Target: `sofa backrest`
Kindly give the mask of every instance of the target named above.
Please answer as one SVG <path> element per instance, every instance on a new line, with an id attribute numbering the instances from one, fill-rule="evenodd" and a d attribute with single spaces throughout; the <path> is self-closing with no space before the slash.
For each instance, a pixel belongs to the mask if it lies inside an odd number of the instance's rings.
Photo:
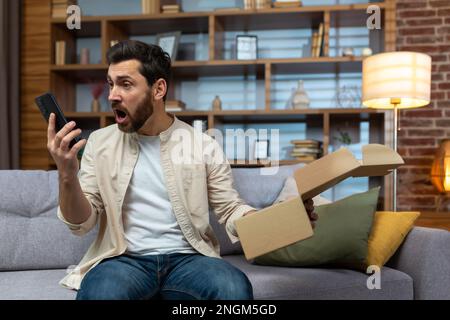
<path id="1" fill-rule="evenodd" d="M 95 229 L 85 236 L 81 237 L 72 235 L 68 229 L 56 216 L 56 210 L 58 203 L 58 171 L 22 170 L 0 170 L 0 270 L 23 270 L 64 268 L 78 263 L 94 239 L 96 234 Z M 240 168 L 232 169 L 234 185 L 243 200 L 250 205 L 258 209 L 270 206 L 276 198 L 283 186 L 286 177 L 292 174 L 297 165 L 280 167 L 276 175 L 261 175 L 260 168 Z M 223 225 L 219 225 L 214 214 L 210 211 L 210 218 L 211 224 L 220 242 L 222 255 L 242 253 L 241 243 L 231 244 Z"/>
<path id="2" fill-rule="evenodd" d="M 58 176 L 57 171 L 11 170 L 0 170 L 0 270 L 19 270 L 42 269 L 64 268 L 78 263 L 94 239 L 95 230 L 84 237 L 78 237 L 71 234 L 69 230 L 56 216 L 56 210 L 58 202 Z"/>

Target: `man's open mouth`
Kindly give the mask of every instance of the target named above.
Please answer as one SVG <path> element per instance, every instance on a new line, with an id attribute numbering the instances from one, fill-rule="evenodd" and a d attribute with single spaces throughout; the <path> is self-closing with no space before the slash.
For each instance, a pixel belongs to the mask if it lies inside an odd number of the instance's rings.
<path id="1" fill-rule="evenodd" d="M 114 109 L 115 119 L 116 123 L 121 124 L 123 124 L 128 118 L 128 116 L 126 112 L 122 110 L 118 109 Z"/>

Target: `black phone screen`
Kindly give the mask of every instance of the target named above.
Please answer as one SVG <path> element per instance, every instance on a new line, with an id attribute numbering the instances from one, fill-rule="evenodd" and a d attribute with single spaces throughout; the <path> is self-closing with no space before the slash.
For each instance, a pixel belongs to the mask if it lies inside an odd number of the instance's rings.
<path id="1" fill-rule="evenodd" d="M 44 94 L 39 96 L 35 98 L 35 101 L 42 114 L 47 122 L 48 124 L 50 113 L 54 113 L 56 117 L 55 122 L 55 132 L 60 131 L 68 122 L 64 115 L 55 98 L 53 94 L 49 93 Z M 76 137 L 69 143 L 69 149 L 76 143 L 81 140 L 80 137 Z"/>

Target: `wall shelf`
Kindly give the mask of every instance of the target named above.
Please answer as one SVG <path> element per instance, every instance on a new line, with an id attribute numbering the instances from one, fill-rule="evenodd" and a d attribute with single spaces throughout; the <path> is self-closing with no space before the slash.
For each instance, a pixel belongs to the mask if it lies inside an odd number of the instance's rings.
<path id="1" fill-rule="evenodd" d="M 382 9 L 383 30 L 365 34 L 361 46 L 370 46 L 374 53 L 395 50 L 395 26 L 390 19 L 395 15 L 395 3 L 391 0 L 382 2 L 336 5 L 306 6 L 295 8 L 270 8 L 258 10 L 220 10 L 204 12 L 185 12 L 170 14 L 142 14 L 91 16 L 82 16 L 82 29 L 70 31 L 65 28 L 65 18 L 49 18 L 49 36 L 50 58 L 48 62 L 49 90 L 55 94 L 67 117 L 76 121 L 90 130 L 96 125 L 100 128 L 114 123 L 113 112 L 77 112 L 77 110 L 89 110 L 87 101 L 78 99 L 81 91 L 89 89 L 88 83 L 105 80 L 108 68 L 105 56 L 112 40 L 120 40 L 143 37 L 154 38 L 157 33 L 181 31 L 184 43 L 195 43 L 195 49 L 202 50 L 202 54 L 173 61 L 173 78 L 169 89 L 168 100 L 184 100 L 183 95 L 198 83 L 203 85 L 215 81 L 219 87 L 241 81 L 244 85 L 229 90 L 239 93 L 246 90 L 246 97 L 228 104 L 223 98 L 224 110 L 214 111 L 209 109 L 210 102 L 216 93 L 207 87 L 193 94 L 198 98 L 186 104 L 187 110 L 172 113 L 187 123 L 197 119 L 205 120 L 209 129 L 215 128 L 220 129 L 236 125 L 248 128 L 255 126 L 259 128 L 265 125 L 293 126 L 298 128 L 306 138 L 313 138 L 318 135 L 323 142 L 324 154 L 328 152 L 335 130 L 350 123 L 357 126 L 361 123 L 368 124 L 369 142 L 391 145 L 388 123 L 391 119 L 390 112 L 361 108 L 333 108 L 326 92 L 322 101 L 320 90 L 331 91 L 361 74 L 363 56 L 340 56 L 339 51 L 345 44 L 345 38 L 340 44 L 337 29 L 365 26 L 367 16 L 366 9 L 368 5 L 376 5 Z M 289 36 L 297 29 L 304 33 L 295 36 L 297 41 L 310 41 L 312 32 L 317 30 L 321 22 L 324 26 L 324 36 L 323 51 L 321 57 L 309 57 L 298 45 L 286 56 L 282 49 L 273 49 L 278 55 L 266 50 L 272 50 L 271 33 L 267 38 L 261 37 L 265 52 L 258 52 L 258 60 L 236 60 L 231 43 L 237 34 L 256 34 L 274 30 L 275 36 L 284 32 Z M 299 75 L 306 75 L 318 83 L 324 77 L 336 82 L 335 87 L 322 88 L 320 84 L 311 89 L 311 95 L 319 95 L 318 102 L 314 107 L 304 110 L 284 109 L 286 95 L 291 91 L 292 81 Z M 87 38 L 91 41 L 96 41 L 96 57 L 101 56 L 99 63 L 82 65 L 76 63 L 80 38 Z M 65 65 L 55 65 L 54 45 L 56 40 L 65 40 L 68 45 L 68 58 Z M 384 203 L 389 203 L 389 184 L 384 183 Z M 266 164 L 232 164 L 233 167 L 259 167 Z M 281 159 L 280 165 L 300 163 L 296 160 Z M 42 148 L 43 158 L 47 158 L 45 144 Z M 52 162 L 48 159 L 48 167 L 52 169 Z"/>
<path id="2" fill-rule="evenodd" d="M 184 18 L 202 18 L 212 16 L 220 16 L 218 17 L 228 16 L 232 17 L 239 16 L 255 16 L 281 14 L 304 13 L 319 12 L 323 12 L 327 11 L 331 12 L 338 11 L 366 10 L 368 4 L 361 3 L 359 4 L 325 5 L 323 6 L 305 6 L 293 8 L 270 8 L 254 10 L 222 10 L 207 12 L 185 12 L 165 14 L 145 14 L 123 15 L 99 16 L 82 16 L 83 21 L 88 22 L 115 21 L 120 21 L 127 20 L 131 21 L 148 20 L 158 20 Z M 50 20 L 52 24 L 65 23 L 65 18 L 51 18 Z M 370 5 L 376 5 L 384 10 L 387 6 L 385 2 L 371 2 Z"/>

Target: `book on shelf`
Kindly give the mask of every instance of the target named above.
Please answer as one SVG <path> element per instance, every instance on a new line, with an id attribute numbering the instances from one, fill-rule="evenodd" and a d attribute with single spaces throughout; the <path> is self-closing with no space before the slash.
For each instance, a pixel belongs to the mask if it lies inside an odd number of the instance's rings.
<path id="1" fill-rule="evenodd" d="M 294 147 L 292 151 L 292 153 L 310 154 L 317 154 L 321 152 L 321 149 L 316 148 L 302 147 Z"/>
<path id="2" fill-rule="evenodd" d="M 323 23 L 319 23 L 318 31 L 314 31 L 312 35 L 311 46 L 311 57 L 319 57 L 322 55 L 322 51 L 324 34 L 324 27 Z"/>
<path id="3" fill-rule="evenodd" d="M 323 39 L 323 25 L 322 21 L 319 25 L 318 31 L 313 32 L 311 43 L 312 43 L 311 48 L 311 57 L 316 58 L 314 57 L 319 57 L 322 55 Z"/>
<path id="4" fill-rule="evenodd" d="M 142 15 L 143 14 L 155 14 L 159 13 L 160 1 L 161 0 L 141 0 Z"/>
<path id="5" fill-rule="evenodd" d="M 318 140 L 310 139 L 296 139 L 289 141 L 292 143 L 290 144 L 307 145 L 316 145 L 316 146 L 321 144 L 322 142 Z"/>
<path id="6" fill-rule="evenodd" d="M 177 13 L 181 12 L 181 8 L 180 5 L 176 4 L 172 5 L 163 5 L 162 8 L 162 13 Z"/>
<path id="7" fill-rule="evenodd" d="M 319 25 L 318 37 L 316 51 L 316 57 L 320 57 L 322 54 L 323 41 L 324 25 L 325 24 L 321 23 Z"/>
<path id="8" fill-rule="evenodd" d="M 52 0 L 52 5 L 63 5 L 70 4 L 68 5 L 77 4 L 77 0 Z"/>
<path id="9" fill-rule="evenodd" d="M 52 17 L 55 18 L 66 18 L 67 14 L 67 7 L 64 6 L 63 8 L 52 8 Z"/>
<path id="10" fill-rule="evenodd" d="M 166 112 L 176 112 L 185 111 L 185 109 L 184 108 L 176 107 L 166 107 Z"/>
<path id="11" fill-rule="evenodd" d="M 318 158 L 318 155 L 316 154 L 308 154 L 301 152 L 291 152 L 290 154 L 291 156 L 296 158 L 297 159 L 313 160 Z"/>
<path id="12" fill-rule="evenodd" d="M 67 56 L 66 49 L 66 42 L 62 40 L 59 40 L 55 42 L 55 64 L 58 65 L 64 65 L 66 62 L 66 54 Z"/>
<path id="13" fill-rule="evenodd" d="M 68 6 L 73 5 L 77 5 L 77 0 L 52 0 L 52 9 L 55 8 L 63 8 L 67 9 Z"/>
<path id="14" fill-rule="evenodd" d="M 244 0 L 244 10 L 251 10 L 256 8 L 256 1 L 254 0 Z"/>
<path id="15" fill-rule="evenodd" d="M 255 0 L 255 5 L 256 9 L 263 9 L 270 8 L 271 6 L 271 1 L 269 0 Z"/>
<path id="16" fill-rule="evenodd" d="M 287 8 L 298 7 L 302 6 L 302 2 L 300 1 L 295 1 L 289 0 L 287 1 L 280 0 L 273 2 L 272 5 L 275 8 Z"/>
<path id="17" fill-rule="evenodd" d="M 322 152 L 322 145 L 321 141 L 315 140 L 308 139 L 304 140 L 291 140 L 291 144 L 294 145 L 290 155 L 296 159 L 302 162 L 309 162 L 317 159 L 321 156 Z"/>
<path id="18" fill-rule="evenodd" d="M 183 102 L 179 100 L 167 100 L 165 104 L 165 110 L 168 112 L 174 112 L 181 111 L 185 111 L 186 107 L 186 104 Z"/>
<path id="19" fill-rule="evenodd" d="M 317 157 L 311 156 L 304 156 L 290 155 L 297 161 L 303 163 L 308 163 L 318 159 Z"/>
<path id="20" fill-rule="evenodd" d="M 162 8 L 165 9 L 180 9 L 180 5 L 178 4 L 169 4 L 167 5 L 163 5 Z"/>
<path id="21" fill-rule="evenodd" d="M 242 8 L 236 7 L 226 7 L 224 8 L 216 8 L 213 10 L 219 12 L 224 11 L 238 11 L 242 10 Z"/>
<path id="22" fill-rule="evenodd" d="M 311 57 L 315 57 L 316 51 L 317 46 L 318 34 L 317 32 L 313 32 L 311 42 Z"/>
<path id="23" fill-rule="evenodd" d="M 67 15 L 67 8 L 71 5 L 76 5 L 78 1 L 74 0 L 52 0 L 52 17 L 55 18 L 65 18 Z"/>

